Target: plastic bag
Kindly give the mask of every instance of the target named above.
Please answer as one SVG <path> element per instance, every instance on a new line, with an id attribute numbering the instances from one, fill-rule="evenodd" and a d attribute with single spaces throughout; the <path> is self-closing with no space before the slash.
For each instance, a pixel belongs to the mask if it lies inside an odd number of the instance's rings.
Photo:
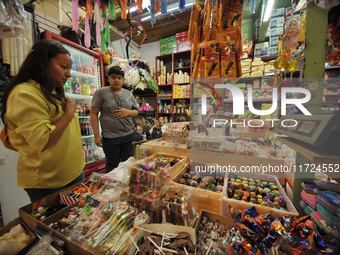
<path id="1" fill-rule="evenodd" d="M 24 9 L 22 1 L 16 0 L 9 0 L 7 1 L 0 1 L 0 37 L 1 39 L 6 38 L 14 38 L 27 31 L 27 22 L 26 18 L 24 14 Z"/>
<path id="2" fill-rule="evenodd" d="M 63 251 L 59 251 L 52 246 L 51 247 L 51 243 L 53 240 L 51 236 L 51 232 L 50 234 L 44 235 L 41 238 L 37 245 L 36 245 L 26 254 L 29 255 L 60 255 L 64 254 Z"/>
<path id="3" fill-rule="evenodd" d="M 327 9 L 331 8 L 340 4 L 340 0 L 315 0 L 315 4 L 322 8 Z"/>

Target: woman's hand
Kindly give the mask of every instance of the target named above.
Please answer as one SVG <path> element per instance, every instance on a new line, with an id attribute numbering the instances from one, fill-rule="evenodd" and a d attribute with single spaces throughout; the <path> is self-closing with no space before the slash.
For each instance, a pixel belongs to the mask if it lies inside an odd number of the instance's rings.
<path id="1" fill-rule="evenodd" d="M 66 97 L 63 102 L 63 108 L 65 112 L 68 116 L 70 116 L 71 120 L 73 118 L 76 111 L 76 105 L 71 99 Z"/>
<path id="2" fill-rule="evenodd" d="M 130 115 L 131 111 L 127 109 L 119 107 L 119 110 L 115 110 L 113 116 L 117 118 L 118 119 L 126 117 Z"/>
<path id="3" fill-rule="evenodd" d="M 95 143 L 98 147 L 102 147 L 103 140 L 101 136 L 99 135 L 100 136 L 95 136 L 94 139 Z"/>

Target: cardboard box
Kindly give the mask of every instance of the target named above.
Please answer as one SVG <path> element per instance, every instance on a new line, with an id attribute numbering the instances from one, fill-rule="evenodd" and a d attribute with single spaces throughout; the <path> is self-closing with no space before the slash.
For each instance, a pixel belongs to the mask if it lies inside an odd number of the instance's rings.
<path id="1" fill-rule="evenodd" d="M 282 27 L 280 28 L 276 28 L 270 29 L 270 37 L 277 36 L 283 34 L 284 30 L 284 28 Z"/>
<path id="2" fill-rule="evenodd" d="M 276 46 L 274 47 L 270 47 L 269 50 L 269 56 L 273 56 L 277 55 L 277 50 Z"/>
<path id="3" fill-rule="evenodd" d="M 9 233 L 12 227 L 16 226 L 16 225 L 20 224 L 25 231 L 26 235 L 29 235 L 30 237 L 30 241 L 22 250 L 17 253 L 17 255 L 21 255 L 26 254 L 33 245 L 39 241 L 39 239 L 37 236 L 27 224 L 19 217 L 10 222 L 5 226 L 2 228 L 0 228 L 0 236 L 4 235 L 5 233 Z"/>
<path id="4" fill-rule="evenodd" d="M 277 176 L 273 175 L 253 173 L 248 172 L 244 172 L 239 174 L 244 177 L 267 181 L 268 182 L 274 182 L 277 186 L 280 193 L 284 198 L 286 202 L 287 209 L 286 211 L 282 211 L 278 209 L 260 205 L 241 201 L 234 199 L 228 198 L 226 194 L 227 194 L 227 185 L 225 185 L 221 208 L 222 208 L 222 215 L 228 216 L 229 210 L 232 216 L 237 210 L 243 210 L 255 206 L 256 210 L 258 214 L 264 214 L 271 213 L 273 217 L 279 217 L 287 215 L 290 215 L 298 218 L 299 214 L 279 183 Z M 229 174 L 227 171 L 226 175 L 225 184 L 227 184 L 229 179 Z"/>
<path id="5" fill-rule="evenodd" d="M 282 17 L 272 18 L 270 19 L 270 23 L 269 27 L 270 29 L 277 28 L 281 28 L 281 27 L 283 28 L 284 27 L 285 19 L 283 16 Z"/>
<path id="6" fill-rule="evenodd" d="M 272 12 L 271 18 L 280 17 L 284 15 L 285 13 L 285 9 L 283 6 L 282 8 L 274 9 Z"/>
<path id="7" fill-rule="evenodd" d="M 192 49 L 192 45 L 188 38 L 189 37 L 179 37 L 181 38 L 177 38 L 177 52 L 187 51 Z"/>
<path id="8" fill-rule="evenodd" d="M 288 12 L 293 11 L 293 7 L 291 5 L 290 7 L 286 7 L 285 10 L 285 11 L 286 16 Z"/>
<path id="9" fill-rule="evenodd" d="M 268 46 L 269 46 L 268 42 L 261 42 L 263 43 L 259 43 L 255 44 L 255 48 L 254 53 L 255 57 L 259 57 L 268 56 Z"/>
<path id="10" fill-rule="evenodd" d="M 270 48 L 275 47 L 276 48 L 278 41 L 278 36 L 272 36 L 269 38 Z"/>

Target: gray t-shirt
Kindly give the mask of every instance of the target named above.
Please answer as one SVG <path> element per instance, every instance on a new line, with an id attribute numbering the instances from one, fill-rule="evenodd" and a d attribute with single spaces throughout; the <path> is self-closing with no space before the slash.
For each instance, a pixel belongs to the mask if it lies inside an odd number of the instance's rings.
<path id="1" fill-rule="evenodd" d="M 120 107 L 130 110 L 135 109 L 139 110 L 139 106 L 132 94 L 132 93 L 125 89 L 124 88 L 122 94 L 118 94 L 114 93 L 111 87 L 104 87 L 97 90 L 93 96 L 91 104 L 94 107 L 100 108 L 100 121 L 102 132 L 102 137 L 107 138 L 113 138 L 122 137 L 130 134 L 133 132 L 132 127 L 133 117 L 128 116 L 123 118 L 118 119 L 113 116 L 115 109 L 116 111 Z"/>

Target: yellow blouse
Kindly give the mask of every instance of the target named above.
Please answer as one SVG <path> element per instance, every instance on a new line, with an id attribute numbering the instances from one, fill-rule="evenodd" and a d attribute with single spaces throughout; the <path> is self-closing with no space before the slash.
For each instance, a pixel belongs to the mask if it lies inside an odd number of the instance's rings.
<path id="1" fill-rule="evenodd" d="M 54 105 L 49 102 L 45 97 L 42 92 L 39 84 L 32 80 L 18 85 L 11 91 L 7 103 L 6 118 L 10 143 L 18 150 L 20 154 L 17 168 L 18 186 L 22 188 L 40 188 L 51 189 L 61 187 L 72 181 L 80 175 L 85 165 L 82 148 L 82 143 L 78 115 L 77 112 L 62 134 L 59 140 L 44 151 L 43 150 L 49 139 L 49 135 L 57 128 L 53 125 L 64 113 L 61 102 L 56 100 L 59 110 L 59 114 L 55 115 L 56 110 Z"/>

